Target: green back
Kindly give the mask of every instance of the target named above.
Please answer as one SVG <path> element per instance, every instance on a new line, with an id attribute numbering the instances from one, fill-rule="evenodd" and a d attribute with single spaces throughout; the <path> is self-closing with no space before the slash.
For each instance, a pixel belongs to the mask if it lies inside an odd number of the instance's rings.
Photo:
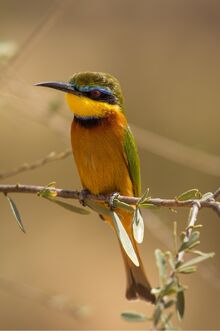
<path id="1" fill-rule="evenodd" d="M 137 149 L 135 141 L 132 133 L 129 127 L 128 126 L 125 133 L 124 144 L 124 149 L 126 160 L 128 164 L 128 168 L 134 190 L 134 195 L 136 196 L 140 196 L 141 194 L 141 189 L 140 168 L 140 163 Z"/>

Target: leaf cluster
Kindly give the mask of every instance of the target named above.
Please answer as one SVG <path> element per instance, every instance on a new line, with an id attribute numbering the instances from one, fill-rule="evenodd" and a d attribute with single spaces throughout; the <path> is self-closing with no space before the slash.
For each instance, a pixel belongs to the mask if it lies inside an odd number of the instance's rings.
<path id="1" fill-rule="evenodd" d="M 156 296 L 156 302 L 154 311 L 151 317 L 148 317 L 144 314 L 126 312 L 122 314 L 123 318 L 129 321 L 144 321 L 148 320 L 152 322 L 154 330 L 175 330 L 171 320 L 173 316 L 177 316 L 179 320 L 183 319 L 185 311 L 185 291 L 187 287 L 182 282 L 181 275 L 192 274 L 197 270 L 197 265 L 207 259 L 211 258 L 215 255 L 213 252 L 209 253 L 205 253 L 194 249 L 199 243 L 200 233 L 198 230 L 202 225 L 193 225 L 190 229 L 187 225 L 185 232 L 180 234 L 179 239 L 177 236 L 177 229 L 176 222 L 174 222 L 174 250 L 164 252 L 157 248 L 155 252 L 156 264 L 158 269 L 159 279 L 159 286 L 152 289 L 152 293 Z M 202 195 L 196 188 L 180 194 L 175 200 L 184 201 L 193 199 L 209 199 L 212 194 L 208 193 Z M 187 255 L 187 261 L 183 261 L 183 256 Z"/>

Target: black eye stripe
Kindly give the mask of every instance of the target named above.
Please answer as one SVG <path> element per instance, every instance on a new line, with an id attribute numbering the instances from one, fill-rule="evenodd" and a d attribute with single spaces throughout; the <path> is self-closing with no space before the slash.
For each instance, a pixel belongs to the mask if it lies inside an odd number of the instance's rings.
<path id="1" fill-rule="evenodd" d="M 101 97 L 103 95 L 101 94 L 105 94 L 99 90 L 90 90 L 92 91 L 88 92 L 89 95 L 94 98 L 98 98 L 97 99 Z"/>
<path id="2" fill-rule="evenodd" d="M 97 95 L 99 94 L 95 95 L 94 92 L 95 90 L 91 90 L 93 91 L 83 92 L 83 96 L 84 95 L 89 98 L 93 100 L 104 102 L 111 104 L 115 104 L 117 103 L 116 99 L 113 95 L 102 92 L 100 90 L 96 90 L 97 91 L 101 94 Z"/>

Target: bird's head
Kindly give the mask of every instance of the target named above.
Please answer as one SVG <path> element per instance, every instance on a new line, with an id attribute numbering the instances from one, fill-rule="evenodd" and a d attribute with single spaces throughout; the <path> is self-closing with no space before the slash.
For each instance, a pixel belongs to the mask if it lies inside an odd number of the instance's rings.
<path id="1" fill-rule="evenodd" d="M 60 90 L 66 93 L 66 99 L 71 111 L 77 116 L 82 117 L 104 117 L 113 112 L 123 112 L 124 102 L 123 97 L 120 85 L 118 80 L 114 77 L 109 74 L 105 73 L 97 72 L 83 72 L 72 75 L 73 76 L 68 83 L 60 82 L 45 82 L 36 84 L 37 86 L 41 86 L 48 87 Z"/>

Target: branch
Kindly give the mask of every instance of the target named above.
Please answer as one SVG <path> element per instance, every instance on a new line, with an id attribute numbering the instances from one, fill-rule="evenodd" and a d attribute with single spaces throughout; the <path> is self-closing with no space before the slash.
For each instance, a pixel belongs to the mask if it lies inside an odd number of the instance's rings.
<path id="1" fill-rule="evenodd" d="M 199 201 L 195 201 L 192 206 L 190 210 L 188 221 L 188 225 L 186 229 L 185 236 L 183 242 L 183 243 L 187 243 L 190 239 L 190 237 L 194 228 L 197 218 L 200 207 L 201 209 L 201 204 Z M 178 252 L 176 256 L 176 264 L 183 261 L 183 258 L 185 254 L 185 250 Z"/>
<path id="2" fill-rule="evenodd" d="M 22 173 L 26 171 L 33 170 L 53 161 L 62 160 L 72 154 L 71 150 L 65 150 L 67 151 L 57 152 L 50 152 L 47 156 L 32 163 L 28 164 L 29 163 L 24 163 L 17 167 L 11 170 L 1 173 L 0 174 L 0 180 L 16 175 Z"/>
<path id="3" fill-rule="evenodd" d="M 216 200 L 220 195 L 220 187 L 213 193 L 209 192 L 202 195 L 196 188 L 183 193 L 174 199 L 148 198 L 148 190 L 141 198 L 124 196 L 118 194 L 98 195 L 88 194 L 83 197 L 88 207 L 100 214 L 108 212 L 114 216 L 116 229 L 124 229 L 122 224 L 116 213 L 110 209 L 105 208 L 99 204 L 93 203 L 102 201 L 110 207 L 121 208 L 133 213 L 133 222 L 138 228 L 137 213 L 132 205 L 136 205 L 136 209 L 143 207 L 153 207 L 151 206 L 172 208 L 181 207 L 190 207 L 190 210 L 187 227 L 181 238 L 180 248 L 177 247 L 176 221 L 174 228 L 175 250 L 174 255 L 171 251 L 163 252 L 158 248 L 155 252 L 156 259 L 160 277 L 160 286 L 152 289 L 152 294 L 155 294 L 156 300 L 153 315 L 148 319 L 152 321 L 154 330 L 168 330 L 173 329 L 171 319 L 175 311 L 180 320 L 184 315 L 185 305 L 184 292 L 186 287 L 180 282 L 179 275 L 194 273 L 197 269 L 197 264 L 205 260 L 214 256 L 214 252 L 208 253 L 204 253 L 193 248 L 199 244 L 199 231 L 194 231 L 198 213 L 201 208 L 212 208 L 220 217 L 220 202 Z M 79 208 L 55 198 L 74 199 L 81 201 L 82 197 L 82 192 L 77 191 L 60 189 L 54 187 L 54 181 L 46 186 L 24 185 L 16 184 L 18 185 L 0 185 L 0 191 L 7 196 L 8 193 L 28 193 L 37 194 L 54 202 L 60 206 L 75 212 L 84 213 L 85 209 Z M 123 231 L 118 231 L 118 236 L 125 251 L 131 260 L 136 256 L 132 249 Z M 16 220 L 21 229 L 25 232 L 20 214 L 13 200 L 9 197 L 7 197 Z M 131 320 L 146 320 L 147 318 L 144 314 L 130 313 L 123 313 L 122 317 Z M 196 257 L 185 262 L 184 257 L 186 253 L 196 254 Z"/>
<path id="4" fill-rule="evenodd" d="M 185 297 L 184 293 L 186 289 L 186 285 L 183 285 L 180 278 L 181 274 L 189 274 L 194 273 L 197 269 L 197 264 L 215 256 L 215 252 L 205 253 L 194 249 L 199 243 L 200 232 L 194 229 L 200 225 L 196 225 L 196 221 L 201 205 L 205 201 L 213 201 L 214 197 L 218 197 L 220 193 L 220 188 L 214 193 L 206 193 L 198 199 L 194 200 L 191 207 L 186 229 L 185 230 L 180 237 L 180 245 L 178 246 L 176 221 L 174 224 L 174 254 L 170 251 L 163 252 L 159 249 L 156 249 L 155 253 L 156 261 L 159 273 L 160 286 L 152 289 L 152 293 L 156 296 L 155 308 L 151 317 L 147 317 L 144 313 L 123 312 L 121 316 L 129 321 L 152 321 L 153 326 L 152 330 L 162 331 L 175 330 L 171 320 L 175 313 L 180 320 L 183 319 L 185 308 Z M 178 198 L 185 198 L 194 192 L 196 196 L 196 190 L 191 190 L 182 194 Z M 186 253 L 195 255 L 193 257 L 184 261 Z"/>
<path id="5" fill-rule="evenodd" d="M 208 197 L 208 199 L 194 199 L 186 200 L 182 201 L 177 198 L 173 199 L 147 198 L 145 202 L 149 205 L 153 205 L 159 207 L 175 208 L 184 207 L 192 207 L 196 209 L 195 205 L 199 204 L 199 208 L 212 208 L 220 217 L 220 202 L 216 201 L 220 194 L 220 187 Z M 61 198 L 68 199 L 75 199 L 80 201 L 81 195 L 79 191 L 69 190 L 52 187 L 43 186 L 12 184 L 0 184 L 0 192 L 7 194 L 8 193 L 23 193 L 36 194 L 46 189 L 50 192 L 56 193 L 56 196 Z M 117 201 L 130 205 L 137 205 L 141 198 L 118 195 L 117 197 Z M 88 200 L 101 201 L 109 203 L 111 195 L 98 195 L 88 194 L 87 196 Z"/>
<path id="6" fill-rule="evenodd" d="M 53 2 L 47 13 L 43 16 L 36 26 L 32 30 L 18 51 L 8 62 L 6 66 L 1 69 L 1 74 L 0 82 L 5 81 L 6 74 L 15 72 L 19 66 L 24 63 L 29 52 L 42 38 L 45 34 L 47 32 L 53 27 L 64 13 L 68 6 L 71 2 L 58 0 L 58 1 Z"/>

